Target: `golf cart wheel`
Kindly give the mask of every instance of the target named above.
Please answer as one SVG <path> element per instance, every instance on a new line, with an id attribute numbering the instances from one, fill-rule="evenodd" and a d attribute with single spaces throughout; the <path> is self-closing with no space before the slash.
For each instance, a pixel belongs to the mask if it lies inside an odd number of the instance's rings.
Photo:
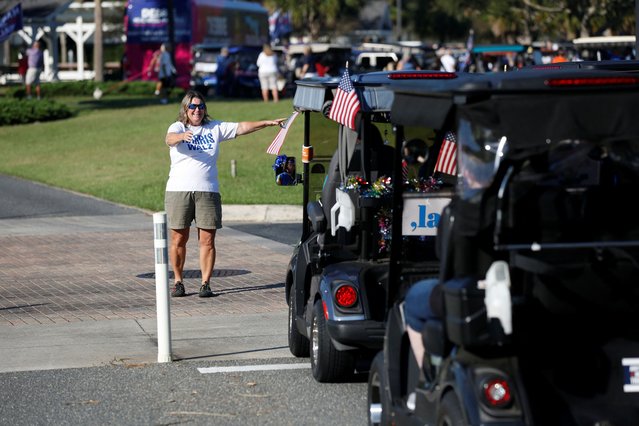
<path id="1" fill-rule="evenodd" d="M 354 354 L 349 351 L 338 351 L 334 346 L 329 336 L 322 306 L 322 301 L 319 300 L 314 303 L 313 310 L 311 333 L 311 365 L 314 378 L 319 382 L 339 382 L 346 381 L 352 377 L 354 370 L 355 359 Z"/>
<path id="2" fill-rule="evenodd" d="M 384 354 L 380 351 L 374 358 L 369 371 L 367 403 L 368 401 L 368 426 L 381 426 L 390 424 L 390 402 L 387 395 L 388 381 L 386 372 L 384 369 Z"/>
<path id="3" fill-rule="evenodd" d="M 454 392 L 450 391 L 443 396 L 441 403 L 437 421 L 437 426 L 464 426 L 466 425 L 460 404 Z"/>
<path id="4" fill-rule="evenodd" d="M 296 357 L 308 357 L 310 352 L 310 344 L 309 339 L 300 333 L 297 327 L 296 321 L 297 313 L 295 301 L 295 286 L 290 289 L 288 312 L 288 342 L 291 353 Z"/>

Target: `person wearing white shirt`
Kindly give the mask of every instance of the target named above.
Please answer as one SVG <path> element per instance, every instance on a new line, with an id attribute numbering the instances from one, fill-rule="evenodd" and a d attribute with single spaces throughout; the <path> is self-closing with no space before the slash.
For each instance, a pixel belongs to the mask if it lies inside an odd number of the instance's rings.
<path id="1" fill-rule="evenodd" d="M 174 275 L 174 287 L 171 293 L 173 297 L 185 296 L 185 289 L 182 281 L 186 255 L 186 245 L 189 238 L 191 224 L 194 220 L 197 228 L 199 245 L 199 257 L 202 282 L 199 293 L 199 297 L 213 297 L 209 281 L 213 273 L 216 258 L 215 241 L 216 230 L 222 227 L 222 208 L 219 190 L 217 160 L 221 143 L 267 127 L 280 125 L 285 119 L 267 120 L 251 122 L 225 122 L 213 119 L 209 116 L 203 95 L 196 91 L 188 91 L 181 102 L 177 121 L 170 125 L 166 135 L 165 142 L 169 149 L 171 164 L 165 195 L 165 207 L 169 232 L 169 256 Z"/>
<path id="2" fill-rule="evenodd" d="M 455 72 L 456 70 L 456 60 L 452 55 L 450 50 L 449 49 L 445 49 L 441 57 L 440 56 L 441 68 L 442 71 L 451 72 Z"/>
<path id="3" fill-rule="evenodd" d="M 277 56 L 268 44 L 264 44 L 262 52 L 258 56 L 256 64 L 258 68 L 258 76 L 260 83 L 262 96 L 265 103 L 269 101 L 269 90 L 275 103 L 279 101 L 279 96 L 277 86 L 277 80 L 279 72 L 277 60 Z"/>

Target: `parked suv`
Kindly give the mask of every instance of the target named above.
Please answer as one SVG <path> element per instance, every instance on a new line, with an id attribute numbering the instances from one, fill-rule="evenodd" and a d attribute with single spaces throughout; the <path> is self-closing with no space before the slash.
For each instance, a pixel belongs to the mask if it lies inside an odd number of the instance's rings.
<path id="1" fill-rule="evenodd" d="M 398 53 L 394 52 L 374 51 L 364 51 L 357 54 L 355 61 L 355 65 L 360 72 L 380 71 L 386 69 L 389 63 L 397 64 L 401 58 Z"/>
<path id="2" fill-rule="evenodd" d="M 227 85 L 225 92 L 228 97 L 260 97 L 260 86 L 256 61 L 262 47 L 229 47 L 229 54 L 224 72 Z M 221 48 L 197 47 L 194 51 L 190 87 L 201 92 L 206 96 L 214 95 L 217 91 L 218 83 L 217 73 L 218 67 L 217 58 L 220 53 Z"/>

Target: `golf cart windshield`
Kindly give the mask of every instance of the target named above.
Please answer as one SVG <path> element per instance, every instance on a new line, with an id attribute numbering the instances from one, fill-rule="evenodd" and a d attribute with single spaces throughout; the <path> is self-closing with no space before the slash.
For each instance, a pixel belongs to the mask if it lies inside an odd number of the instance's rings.
<path id="1" fill-rule="evenodd" d="M 508 144 L 508 138 L 492 130 L 477 123 L 461 120 L 458 131 L 460 148 L 459 154 L 460 174 L 461 179 L 458 179 L 458 192 L 460 197 L 467 201 L 471 201 L 492 183 L 494 176 L 498 169 L 501 158 L 507 152 Z"/>
<path id="2" fill-rule="evenodd" d="M 509 178 L 505 178 L 501 184 L 506 190 L 502 193 L 503 222 L 498 225 L 500 243 L 556 247 L 567 244 L 616 245 L 637 245 L 639 238 L 639 227 L 635 224 L 639 211 L 631 201 L 639 188 L 639 138 L 601 141 L 578 139 L 565 139 L 547 145 L 547 149 L 533 153 L 516 167 L 517 171 Z"/>
<path id="3" fill-rule="evenodd" d="M 458 178 L 457 193 L 464 206 L 457 214 L 457 226 L 469 235 L 495 226 L 495 245 L 502 247 L 553 247 L 583 245 L 637 244 L 639 229 L 635 224 L 639 210 L 630 201 L 639 188 L 639 135 L 636 117 L 639 107 L 635 92 L 605 91 L 567 95 L 559 90 L 529 96 L 499 95 L 474 103 L 460 105 L 457 119 L 458 155 Z"/>

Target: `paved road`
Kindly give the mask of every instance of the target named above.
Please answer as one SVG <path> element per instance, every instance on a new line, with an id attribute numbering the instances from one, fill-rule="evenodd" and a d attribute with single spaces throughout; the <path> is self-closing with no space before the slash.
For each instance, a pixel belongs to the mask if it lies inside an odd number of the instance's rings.
<path id="1" fill-rule="evenodd" d="M 0 203 L 0 219 L 18 219 L 56 217 L 83 216 L 97 216 L 139 214 L 140 210 L 118 205 L 87 196 L 83 196 L 44 185 L 34 183 L 21 179 L 0 175 L 0 188 L 2 196 L 2 203 Z"/>
<path id="2" fill-rule="evenodd" d="M 291 365 L 291 359 L 271 359 L 259 365 L 274 368 L 269 371 L 240 371 L 255 366 L 255 362 L 220 362 L 212 363 L 196 362 L 131 366 L 113 366 L 0 374 L 0 424 L 16 426 L 49 425 L 171 425 L 179 424 L 200 425 L 292 425 L 327 425 L 362 426 L 366 424 L 366 386 L 364 382 L 337 384 L 320 384 L 315 381 L 304 364 L 297 364 L 302 369 L 274 369 Z M 218 369 L 229 368 L 229 372 L 207 372 L 214 368 Z"/>
<path id="3" fill-rule="evenodd" d="M 110 217 L 125 215 L 140 215 L 141 210 L 119 205 L 84 195 L 77 194 L 5 175 L 0 175 L 0 192 L 2 199 L 0 206 L 0 220 L 7 219 L 35 219 L 76 217 L 86 219 L 81 221 L 86 226 L 89 221 L 86 217 L 102 217 L 102 225 Z M 285 216 L 276 221 L 255 223 L 249 215 L 251 208 L 247 210 L 234 208 L 236 206 L 225 206 L 225 226 L 253 235 L 292 246 L 298 242 L 301 231 L 301 208 L 297 216 L 295 210 L 287 211 Z M 17 233 L 21 227 L 2 226 L 0 232 Z M 252 211 L 259 219 L 263 214 Z M 52 224 L 56 221 L 45 222 L 39 223 Z M 273 214 L 274 219 L 279 215 Z"/>
<path id="4" fill-rule="evenodd" d="M 365 423 L 365 377 L 348 384 L 317 384 L 312 378 L 307 358 L 295 359 L 288 350 L 286 331 L 287 309 L 283 292 L 285 271 L 296 236 L 278 237 L 285 234 L 277 224 L 254 224 L 227 219 L 247 219 L 246 211 L 226 210 L 227 226 L 219 232 L 217 264 L 212 286 L 218 297 L 202 300 L 195 296 L 200 279 L 196 256 L 189 257 L 186 264 L 188 297 L 171 300 L 172 355 L 175 362 L 158 364 L 152 221 L 148 213 L 6 177 L 0 178 L 0 305 L 0 424 L 101 424 L 303 424 L 330 424 L 357 425 Z M 260 215 L 286 218 L 290 211 L 266 209 Z M 233 366 L 245 369 L 214 373 L 204 369 Z M 280 242 L 248 233 L 274 233 Z M 283 225 L 295 233 L 295 223 Z M 265 371 L 251 371 L 257 364 Z"/>

